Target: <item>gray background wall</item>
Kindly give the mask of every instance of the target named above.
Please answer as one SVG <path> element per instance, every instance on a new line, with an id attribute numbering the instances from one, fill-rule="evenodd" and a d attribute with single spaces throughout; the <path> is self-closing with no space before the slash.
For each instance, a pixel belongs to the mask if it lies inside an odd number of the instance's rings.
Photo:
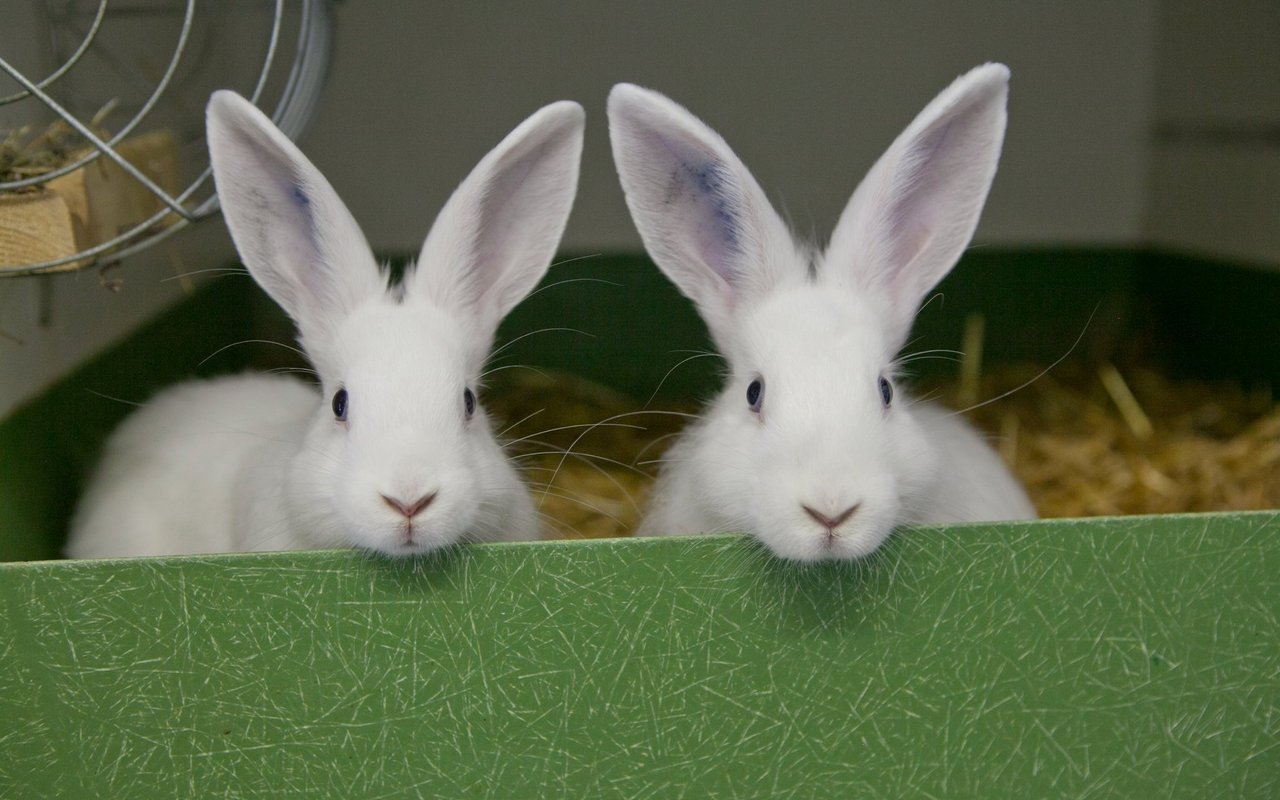
<path id="1" fill-rule="evenodd" d="M 640 246 L 619 192 L 608 148 L 605 101 L 610 86 L 623 79 L 661 90 L 686 105 L 722 133 L 800 229 L 826 234 L 865 169 L 930 98 L 966 69 L 992 59 L 1007 62 L 1013 70 L 1008 146 L 981 230 L 982 240 L 1008 242 L 1129 242 L 1140 236 L 1154 70 L 1155 0 L 1074 4 L 1029 2 L 754 2 L 737 3 L 603 2 L 523 4 L 515 15 L 506 4 L 348 3 L 340 9 L 340 44 L 327 97 L 306 146 L 349 202 L 375 244 L 415 248 L 432 215 L 462 175 L 506 131 L 542 103 L 568 96 L 587 107 L 589 122 L 579 201 L 565 238 L 566 248 L 595 251 Z"/>
<path id="2" fill-rule="evenodd" d="M 1157 5 L 1156 34 L 1157 43 L 1150 162 L 1142 237 L 1162 246 L 1215 254 L 1280 269 L 1280 3 L 1273 0 L 1233 0 L 1223 3 L 1188 0 L 1162 0 Z"/>
<path id="3" fill-rule="evenodd" d="M 824 238 L 859 178 L 898 131 L 957 74 L 987 60 L 1002 60 L 1013 69 L 1007 148 L 976 241 L 1008 245 L 1153 244 L 1229 256 L 1262 265 L 1280 266 L 1280 5 L 1270 0 L 1101 0 L 1069 3 L 1010 0 L 886 2 L 658 2 L 424 3 L 417 0 L 349 0 L 338 6 L 336 48 L 327 91 L 302 146 L 334 183 L 379 250 L 415 250 L 449 192 L 483 154 L 536 107 L 559 98 L 577 99 L 589 113 L 580 195 L 563 246 L 582 253 L 639 248 L 610 160 L 604 106 L 609 86 L 624 79 L 662 90 L 686 105 L 723 134 L 802 233 Z M 0 280 L 0 415 L 183 294 L 183 282 L 163 278 L 224 263 L 233 251 L 216 219 L 123 266 L 124 291 L 109 295 L 92 272 L 45 279 Z M 30 39 L 19 14 L 0 29 L 0 54 Z M 236 62 L 241 54 L 206 53 L 210 65 Z"/>

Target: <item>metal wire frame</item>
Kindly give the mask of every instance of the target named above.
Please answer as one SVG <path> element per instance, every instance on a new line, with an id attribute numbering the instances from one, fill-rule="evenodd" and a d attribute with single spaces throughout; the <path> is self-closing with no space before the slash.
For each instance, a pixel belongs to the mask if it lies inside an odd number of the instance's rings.
<path id="1" fill-rule="evenodd" d="M 98 35 L 110 0 L 99 0 L 96 12 L 84 39 L 62 65 L 41 81 L 32 81 L 0 56 L 0 68 L 22 87 L 22 91 L 0 98 L 0 105 L 35 97 L 94 147 L 83 157 L 40 176 L 0 183 L 0 192 L 15 190 L 49 181 L 80 168 L 105 155 L 151 192 L 165 207 L 110 240 L 65 257 L 32 264 L 0 266 L 0 277 L 31 275 L 113 264 L 165 239 L 195 221 L 208 217 L 220 210 L 217 198 L 210 185 L 208 197 L 197 202 L 191 199 L 208 185 L 212 169 L 208 166 L 175 198 L 116 152 L 115 145 L 131 133 L 153 109 L 173 79 L 188 43 L 197 0 L 187 0 L 178 39 L 163 75 L 135 115 L 114 135 L 105 141 L 45 92 L 87 53 Z M 300 0 L 300 20 L 297 47 L 287 80 L 271 116 L 285 134 L 294 139 L 312 119 L 330 56 L 333 0 Z M 276 60 L 285 9 L 285 0 L 275 0 L 268 44 L 250 100 L 258 105 Z M 168 217 L 172 219 L 164 228 L 151 230 Z"/>

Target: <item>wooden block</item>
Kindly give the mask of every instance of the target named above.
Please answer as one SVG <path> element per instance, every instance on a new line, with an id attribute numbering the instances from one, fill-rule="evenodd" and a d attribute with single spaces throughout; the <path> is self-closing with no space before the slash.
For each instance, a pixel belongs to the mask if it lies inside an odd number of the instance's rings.
<path id="1" fill-rule="evenodd" d="M 62 196 L 50 190 L 35 191 L 0 195 L 0 268 L 43 262 L 63 257 L 77 251 L 77 239 L 74 228 L 75 219 Z"/>
<path id="2" fill-rule="evenodd" d="M 150 217 L 163 208 L 163 203 L 144 186 L 109 158 L 102 157 L 33 191 L 0 195 L 0 269 L 39 263 L 68 256 L 111 240 Z M 176 145 L 171 132 L 160 130 L 129 138 L 116 146 L 117 152 L 171 195 L 179 191 Z M 86 259 L 58 266 L 54 271 L 69 270 L 88 264 Z M 177 216 L 172 213 L 155 226 L 156 230 L 176 221 Z"/>

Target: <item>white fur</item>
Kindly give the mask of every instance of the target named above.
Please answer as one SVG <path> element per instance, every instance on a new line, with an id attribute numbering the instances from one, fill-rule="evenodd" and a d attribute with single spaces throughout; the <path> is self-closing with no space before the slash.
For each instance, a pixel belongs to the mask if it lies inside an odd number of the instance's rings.
<path id="1" fill-rule="evenodd" d="M 617 169 L 635 222 L 654 261 L 696 305 L 729 367 L 726 388 L 668 453 L 640 535 L 741 531 L 752 534 L 780 557 L 803 561 L 864 556 L 875 550 L 898 524 L 1035 517 L 1033 505 L 993 451 L 958 417 L 936 406 L 912 401 L 897 387 L 888 409 L 880 400 L 879 378 L 893 379 L 894 364 L 923 296 L 951 269 L 972 235 L 995 172 L 1005 125 L 1008 69 L 992 63 L 966 73 L 932 101 L 880 158 L 853 195 L 824 254 L 797 243 L 754 179 L 721 137 L 680 106 L 655 92 L 620 83 L 609 97 L 610 132 Z M 757 377 L 764 380 L 764 399 L 758 414 L 748 407 L 746 389 Z M 856 511 L 832 527 L 811 516 L 806 507 L 834 521 L 848 508 Z"/>
<path id="2" fill-rule="evenodd" d="M 537 111 L 488 154 L 450 197 L 402 285 L 389 288 L 360 229 L 324 177 L 261 112 L 232 92 L 215 92 L 208 107 L 208 136 L 214 175 L 228 226 L 250 274 L 297 322 L 301 341 L 320 378 L 320 392 L 288 377 L 249 375 L 183 384 L 162 392 L 115 432 L 74 518 L 67 554 L 76 558 L 351 546 L 392 555 L 419 554 L 457 541 L 537 538 L 540 526 L 528 492 L 496 442 L 482 408 L 466 419 L 463 389 L 476 390 L 498 323 L 544 275 L 563 231 L 575 194 L 582 143 L 583 111 L 576 103 L 559 102 Z M 338 422 L 330 404 L 340 387 L 349 393 L 347 420 Z M 434 492 L 434 500 L 417 511 L 411 506 Z M 401 501 L 410 511 L 397 510 L 385 498 Z"/>

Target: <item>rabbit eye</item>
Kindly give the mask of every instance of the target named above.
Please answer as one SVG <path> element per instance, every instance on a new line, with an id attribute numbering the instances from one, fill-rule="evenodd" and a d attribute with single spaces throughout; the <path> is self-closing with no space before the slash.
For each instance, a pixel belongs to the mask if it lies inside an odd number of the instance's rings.
<path id="1" fill-rule="evenodd" d="M 334 395 L 332 401 L 332 408 L 335 418 L 341 422 L 345 422 L 347 417 L 348 397 L 348 391 L 344 388 L 340 388 Z"/>
<path id="2" fill-rule="evenodd" d="M 764 386 L 762 379 L 757 378 L 751 382 L 747 388 L 746 395 L 750 410 L 759 414 L 762 406 Z"/>
<path id="3" fill-rule="evenodd" d="M 883 405 L 886 409 L 890 406 L 893 396 L 893 388 L 889 381 L 883 375 L 879 379 L 879 390 Z"/>
<path id="4" fill-rule="evenodd" d="M 465 415 L 466 419 L 470 419 L 473 415 L 476 407 L 476 397 L 470 388 L 464 388 L 463 398 Z"/>

